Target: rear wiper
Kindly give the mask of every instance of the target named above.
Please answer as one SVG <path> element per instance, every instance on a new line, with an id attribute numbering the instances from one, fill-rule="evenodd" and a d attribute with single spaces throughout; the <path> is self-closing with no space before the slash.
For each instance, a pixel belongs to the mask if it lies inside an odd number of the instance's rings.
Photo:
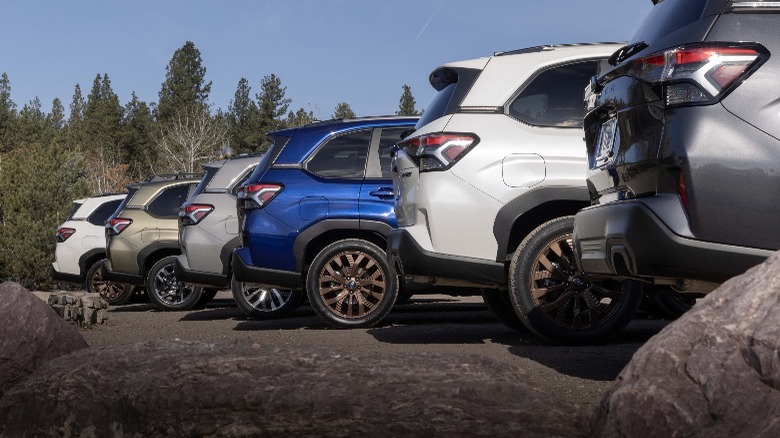
<path id="1" fill-rule="evenodd" d="M 648 47 L 648 44 L 644 42 L 638 42 L 633 44 L 628 45 L 621 48 L 612 54 L 608 60 L 608 63 L 613 66 L 615 66 L 620 63 L 624 60 L 632 56 L 642 50 Z"/>

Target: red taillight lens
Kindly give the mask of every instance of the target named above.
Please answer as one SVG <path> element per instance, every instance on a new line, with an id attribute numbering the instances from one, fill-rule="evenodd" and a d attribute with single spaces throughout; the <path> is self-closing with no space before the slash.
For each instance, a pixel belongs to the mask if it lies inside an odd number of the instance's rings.
<path id="1" fill-rule="evenodd" d="M 56 230 L 55 237 L 57 242 L 64 242 L 75 233 L 76 230 L 73 228 L 61 227 Z"/>
<path id="2" fill-rule="evenodd" d="M 212 205 L 204 204 L 184 204 L 179 210 L 179 217 L 182 225 L 194 225 L 198 223 L 215 209 Z"/>
<path id="3" fill-rule="evenodd" d="M 684 176 L 680 171 L 678 179 L 678 194 L 683 205 L 687 212 L 689 208 L 689 204 L 688 197 Z"/>
<path id="4" fill-rule="evenodd" d="M 265 183 L 263 184 L 249 184 L 240 188 L 237 194 L 238 199 L 243 202 L 243 208 L 247 209 L 256 208 L 262 208 L 267 204 L 282 191 L 284 187 L 279 184 L 273 184 Z"/>
<path id="5" fill-rule="evenodd" d="M 107 222 L 105 226 L 107 230 L 109 235 L 118 235 L 132 223 L 132 219 L 118 218 L 114 218 L 116 219 L 111 219 Z"/>
<path id="6" fill-rule="evenodd" d="M 764 50 L 756 46 L 743 46 L 717 44 L 713 45 L 684 46 L 657 53 L 631 61 L 628 65 L 628 75 L 653 84 L 657 83 L 664 84 L 666 103 L 670 106 L 678 106 L 694 104 L 713 103 L 719 99 L 729 87 L 744 79 L 751 68 L 761 61 Z"/>
<path id="7" fill-rule="evenodd" d="M 463 156 L 480 141 L 475 134 L 465 133 L 433 133 L 405 140 L 399 143 L 398 147 L 406 152 L 409 156 L 417 161 L 421 171 L 439 170 L 443 170 L 448 168 Z"/>

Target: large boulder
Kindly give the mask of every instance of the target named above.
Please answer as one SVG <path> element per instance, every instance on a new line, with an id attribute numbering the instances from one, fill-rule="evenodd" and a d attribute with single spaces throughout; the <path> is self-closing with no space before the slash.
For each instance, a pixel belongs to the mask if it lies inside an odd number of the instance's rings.
<path id="1" fill-rule="evenodd" d="M 66 322 L 46 303 L 17 283 L 5 282 L 0 285 L 0 396 L 14 384 L 48 361 L 76 350 L 88 347 L 87 343 L 76 328 Z"/>
<path id="2" fill-rule="evenodd" d="M 358 436 L 583 436 L 588 422 L 570 406 L 524 384 L 523 373 L 516 368 L 478 356 L 430 354 L 342 353 L 324 349 L 265 348 L 248 340 L 222 344 L 176 341 L 162 341 L 82 350 L 48 363 L 22 384 L 14 387 L 0 402 L 0 435 L 105 436 L 109 435 L 170 436 L 314 436 L 335 437 Z"/>
<path id="3" fill-rule="evenodd" d="M 592 420 L 592 435 L 604 436 L 780 436 L 780 253 L 775 253 L 769 260 L 738 277 L 733 278 L 695 305 L 690 311 L 650 340 L 637 352 L 602 401 Z"/>

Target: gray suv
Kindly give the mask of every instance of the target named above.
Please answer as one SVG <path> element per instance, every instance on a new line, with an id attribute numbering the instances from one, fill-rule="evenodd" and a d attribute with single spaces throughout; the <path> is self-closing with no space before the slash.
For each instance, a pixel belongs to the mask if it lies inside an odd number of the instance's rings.
<path id="1" fill-rule="evenodd" d="M 780 70 L 780 43 L 778 2 L 710 0 L 666 0 L 656 4 L 628 46 L 619 49 L 609 60 L 613 67 L 591 82 L 586 99 L 588 110 L 584 125 L 589 163 L 588 186 L 595 204 L 576 215 L 574 237 L 579 264 L 587 273 L 625 278 L 638 278 L 688 294 L 706 294 L 722 282 L 761 262 L 780 247 L 780 232 L 776 223 L 780 213 L 780 124 L 776 123 L 780 107 L 780 89 L 777 80 Z"/>

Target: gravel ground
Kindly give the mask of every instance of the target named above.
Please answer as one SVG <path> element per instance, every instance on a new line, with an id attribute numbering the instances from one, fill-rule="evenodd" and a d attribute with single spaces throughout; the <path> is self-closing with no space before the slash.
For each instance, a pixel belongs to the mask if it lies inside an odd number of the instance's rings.
<path id="1" fill-rule="evenodd" d="M 407 304 L 397 306 L 381 326 L 368 329 L 339 330 L 330 328 L 320 321 L 306 304 L 285 319 L 266 321 L 247 320 L 234 305 L 229 291 L 222 291 L 205 308 L 184 312 L 159 312 L 146 302 L 109 308 L 107 323 L 80 330 L 90 346 L 125 344 L 156 340 L 193 340 L 215 343 L 246 338 L 270 347 L 277 346 L 297 347 L 314 346 L 352 352 L 369 351 L 386 352 L 402 359 L 405 353 L 422 351 L 448 353 L 480 354 L 494 360 L 511 364 L 524 370 L 530 384 L 558 397 L 587 412 L 595 408 L 604 393 L 641 345 L 666 325 L 666 321 L 637 318 L 622 332 L 607 345 L 577 347 L 546 344 L 528 333 L 514 331 L 495 321 L 478 297 L 453 297 L 445 295 L 417 295 Z"/>

